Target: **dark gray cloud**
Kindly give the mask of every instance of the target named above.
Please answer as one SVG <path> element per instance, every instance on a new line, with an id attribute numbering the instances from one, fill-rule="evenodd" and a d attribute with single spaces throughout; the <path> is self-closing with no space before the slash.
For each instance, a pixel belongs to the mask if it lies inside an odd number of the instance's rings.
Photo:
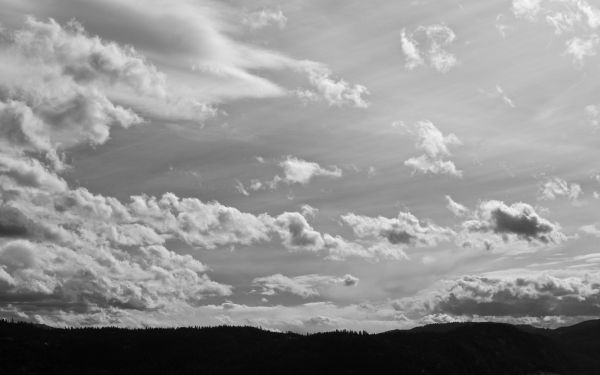
<path id="1" fill-rule="evenodd" d="M 463 226 L 466 232 L 465 237 L 469 237 L 468 233 L 494 234 L 500 236 L 504 242 L 508 242 L 513 239 L 524 240 L 530 242 L 537 242 L 545 244 L 552 243 L 559 243 L 567 237 L 560 230 L 560 225 L 559 225 L 541 217 L 531 205 L 521 202 L 507 205 L 502 201 L 485 201 L 480 204 L 474 215 L 475 219 L 464 221 Z"/>
<path id="2" fill-rule="evenodd" d="M 32 220 L 30 220 L 22 213 L 18 209 L 9 206 L 1 205 L 0 208 L 0 237 L 31 237 L 34 233 Z"/>

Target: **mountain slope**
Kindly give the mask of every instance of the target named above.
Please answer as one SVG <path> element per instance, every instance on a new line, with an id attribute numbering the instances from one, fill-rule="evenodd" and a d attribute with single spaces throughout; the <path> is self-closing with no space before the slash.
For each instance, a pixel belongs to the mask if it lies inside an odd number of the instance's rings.
<path id="1" fill-rule="evenodd" d="M 0 322 L 0 374 L 217 374 L 260 373 L 303 374 L 311 373 L 374 374 L 384 373 L 405 374 L 597 374 L 600 362 L 595 350 L 600 344 L 600 321 L 554 330 L 524 329 L 518 326 L 490 323 L 471 323 L 428 326 L 406 331 L 392 331 L 372 335 L 348 332 L 334 332 L 305 335 L 289 333 L 276 333 L 248 327 L 225 327 L 133 330 L 110 328 L 92 329 L 59 329 L 20 323 Z"/>

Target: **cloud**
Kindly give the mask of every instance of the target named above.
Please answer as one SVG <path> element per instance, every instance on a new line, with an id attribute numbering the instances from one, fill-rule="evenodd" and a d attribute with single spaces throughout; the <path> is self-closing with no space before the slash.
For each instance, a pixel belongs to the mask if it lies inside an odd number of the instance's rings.
<path id="1" fill-rule="evenodd" d="M 305 204 L 301 206 L 300 210 L 301 214 L 305 217 L 315 217 L 319 211 L 320 210 L 307 204 Z"/>
<path id="2" fill-rule="evenodd" d="M 571 275 L 562 275 L 549 272 L 541 273 L 531 272 L 525 275 L 493 276 L 465 276 L 447 283 L 447 287 L 433 294 L 427 301 L 427 309 L 435 313 L 444 313 L 453 315 L 482 316 L 535 316 L 539 317 L 552 316 L 596 316 L 600 311 L 600 276 L 599 272 L 594 272 Z"/>
<path id="3" fill-rule="evenodd" d="M 289 184 L 305 184 L 309 183 L 311 179 L 317 176 L 322 176 L 334 178 L 338 178 L 342 176 L 342 170 L 336 166 L 333 166 L 332 169 L 327 169 L 314 162 L 309 162 L 289 155 L 285 160 L 279 163 L 279 165 L 283 170 L 284 174 L 283 181 Z"/>
<path id="4" fill-rule="evenodd" d="M 596 105 L 590 104 L 585 107 L 584 110 L 587 121 L 592 128 L 592 129 L 596 129 L 600 128 L 600 108 Z"/>
<path id="5" fill-rule="evenodd" d="M 171 301 L 184 301 L 194 305 L 209 295 L 230 295 L 232 290 L 229 286 L 213 282 L 204 275 L 206 267 L 190 256 L 177 255 L 159 246 L 144 247 L 128 253 L 110 253 L 103 249 L 80 248 L 76 251 L 59 245 L 34 243 L 26 240 L 16 240 L 3 244 L 0 250 L 0 300 L 3 305 L 12 304 L 19 304 L 24 311 L 41 311 L 45 309 L 71 311 L 83 313 L 100 308 L 111 308 L 142 310 L 158 309 Z M 140 286 L 140 280 L 146 281 Z"/>
<path id="6" fill-rule="evenodd" d="M 430 121 L 419 121 L 411 127 L 405 127 L 408 131 L 416 140 L 416 148 L 426 153 L 418 157 L 410 158 L 404 162 L 405 165 L 423 173 L 446 174 L 457 177 L 462 177 L 462 171 L 458 170 L 453 162 L 449 160 L 442 159 L 451 155 L 449 147 L 462 144 L 458 137 L 452 133 L 445 135 Z"/>
<path id="7" fill-rule="evenodd" d="M 260 29 L 268 27 L 272 25 L 277 25 L 280 29 L 284 29 L 286 25 L 288 20 L 287 18 L 280 9 L 276 11 L 272 9 L 263 9 L 261 10 L 252 12 L 246 15 L 243 20 L 244 24 L 249 26 L 252 29 Z"/>
<path id="8" fill-rule="evenodd" d="M 506 243 L 516 241 L 526 241 L 531 244 L 539 243 L 543 244 L 560 243 L 567 238 L 560 230 L 560 226 L 541 217 L 531 205 L 521 202 L 507 205 L 503 202 L 495 200 L 481 202 L 474 213 L 474 218 L 463 222 L 463 230 L 459 236 L 459 241 L 465 246 L 482 243 L 486 248 L 490 248 L 497 244 L 499 239 Z M 478 237 L 477 234 L 482 234 L 483 238 Z"/>
<path id="9" fill-rule="evenodd" d="M 565 197 L 572 201 L 576 201 L 583 192 L 581 187 L 579 184 L 573 183 L 569 184 L 567 181 L 555 176 L 547 178 L 544 182 L 540 183 L 539 188 L 539 199 L 544 200 L 554 200 L 558 197 Z"/>
<path id="10" fill-rule="evenodd" d="M 576 27 L 594 29 L 600 26 L 600 10 L 592 6 L 585 0 L 513 0 L 512 5 L 513 14 L 518 18 L 523 18 L 529 21 L 536 21 L 540 15 L 545 16 L 545 21 L 555 28 L 555 33 L 559 35 L 565 32 L 573 32 Z"/>
<path id="11" fill-rule="evenodd" d="M 252 283 L 261 288 L 260 293 L 264 295 L 274 295 L 280 293 L 288 293 L 300 296 L 304 298 L 319 296 L 320 294 L 319 290 L 335 285 L 350 286 L 358 285 L 359 279 L 353 276 L 348 274 L 342 277 L 328 276 L 318 275 L 314 274 L 298 276 L 290 278 L 280 274 L 275 274 L 270 276 L 255 278 Z"/>
<path id="12" fill-rule="evenodd" d="M 576 66 L 582 66 L 586 57 L 595 56 L 597 53 L 597 49 L 600 42 L 600 38 L 596 34 L 592 34 L 588 39 L 584 39 L 577 37 L 572 38 L 566 42 L 566 54 L 571 55 L 573 62 Z"/>
<path id="13" fill-rule="evenodd" d="M 512 10 L 515 16 L 519 18 L 524 18 L 534 20 L 538 14 L 541 10 L 541 6 L 542 0 L 513 0 L 512 5 Z"/>
<path id="14" fill-rule="evenodd" d="M 310 101 L 325 101 L 328 105 L 337 107 L 348 106 L 359 108 L 366 108 L 370 105 L 364 97 L 370 94 L 365 86 L 358 84 L 351 84 L 344 80 L 332 78 L 332 73 L 330 69 L 324 65 L 319 63 L 307 60 L 300 63 L 296 69 L 304 72 L 307 76 L 312 89 L 298 89 L 293 92 L 305 102 Z"/>
<path id="15" fill-rule="evenodd" d="M 600 228 L 597 223 L 595 224 L 591 224 L 582 226 L 578 229 L 582 232 L 588 235 L 600 238 Z"/>
<path id="16" fill-rule="evenodd" d="M 418 48 L 418 44 L 410 35 L 409 36 L 404 28 L 401 32 L 401 46 L 406 59 L 405 66 L 407 69 L 411 70 L 424 64 L 424 60 Z"/>
<path id="17" fill-rule="evenodd" d="M 43 157 L 57 169 L 63 168 L 60 152 L 74 146 L 85 143 L 96 145 L 105 143 L 109 138 L 111 126 L 128 127 L 142 122 L 142 118 L 132 110 L 113 103 L 110 97 L 116 91 L 137 97 L 151 97 L 157 100 L 167 100 L 165 76 L 131 47 L 125 47 L 87 35 L 81 26 L 75 22 L 62 26 L 52 20 L 44 22 L 28 17 L 22 27 L 15 30 L 3 31 L 0 46 L 0 83 L 0 117 L 4 125 L 0 133 L 0 141 L 4 146 L 3 166 L 6 172 L 10 167 L 9 158 L 18 158 L 25 152 Z M 28 160 L 29 167 L 20 166 L 21 170 L 30 169 L 29 175 L 37 174 L 41 176 L 41 167 Z"/>
<path id="18" fill-rule="evenodd" d="M 361 259 L 373 262 L 377 262 L 381 260 L 405 260 L 409 259 L 404 251 L 402 246 L 381 242 L 376 242 L 364 245 L 356 242 L 347 241 L 340 236 L 333 236 L 329 234 L 324 234 L 323 237 L 327 254 L 326 259 L 337 261 L 343 261 L 349 259 Z"/>
<path id="19" fill-rule="evenodd" d="M 504 90 L 500 85 L 496 85 L 496 92 L 491 94 L 492 97 L 498 97 L 507 105 L 512 108 L 516 108 L 516 106 L 513 100 L 505 94 Z"/>
<path id="20" fill-rule="evenodd" d="M 341 216 L 342 222 L 350 227 L 358 238 L 377 241 L 382 239 L 393 245 L 431 247 L 436 245 L 441 242 L 450 240 L 454 233 L 451 229 L 438 226 L 434 224 L 426 222 L 420 220 L 412 214 L 407 212 L 400 212 L 397 218 L 375 217 L 362 216 L 351 213 Z"/>
<path id="21" fill-rule="evenodd" d="M 67 188 L 67 184 L 62 178 L 57 175 L 49 168 L 45 166 L 39 161 L 35 159 L 24 157 L 21 155 L 2 155 L 0 152 L 0 176 L 5 176 L 13 180 L 20 185 L 45 189 L 49 191 L 65 191 Z"/>
<path id="22" fill-rule="evenodd" d="M 287 212 L 278 216 L 275 221 L 275 226 L 276 226 L 285 246 L 291 249 L 300 249 L 314 251 L 322 250 L 324 246 L 324 242 L 321 234 L 313 229 L 308 223 L 302 214 L 295 212 Z"/>
<path id="23" fill-rule="evenodd" d="M 97 4 L 82 0 L 75 0 L 68 9 L 68 13 L 88 24 L 96 25 L 98 30 L 117 37 L 122 43 L 120 50 L 133 52 L 133 48 L 123 45 L 134 45 L 149 56 L 158 67 L 169 73 L 166 83 L 167 97 L 160 101 L 146 95 L 142 97 L 112 89 L 110 97 L 136 108 L 138 112 L 149 113 L 156 117 L 171 119 L 200 119 L 217 114 L 216 105 L 228 100 L 240 98 L 267 98 L 290 95 L 296 91 L 310 92 L 314 100 L 325 101 L 331 105 L 364 107 L 368 103 L 361 97 L 369 93 L 364 86 L 351 84 L 342 79 L 333 78 L 330 68 L 326 64 L 293 58 L 283 53 L 236 40 L 231 36 L 247 31 L 247 27 L 261 27 L 273 24 L 284 26 L 286 19 L 282 12 L 266 9 L 244 15 L 231 5 L 207 0 L 174 2 L 163 0 L 153 0 L 150 7 L 145 0 L 132 0 L 125 3 L 115 0 L 107 0 Z M 72 76 L 85 79 L 96 74 L 99 66 L 101 73 L 115 77 L 116 69 L 127 69 L 117 79 L 121 81 L 132 79 L 131 83 L 148 88 L 162 80 L 138 79 L 150 64 L 141 65 L 119 59 L 123 55 L 115 55 L 116 59 L 89 60 L 89 64 L 73 65 Z M 39 14 L 56 15 L 67 10 L 64 4 L 40 4 L 29 0 L 10 5 L 15 12 L 29 13 L 34 8 Z M 259 74 L 266 71 L 286 71 L 298 74 L 303 81 L 299 89 L 285 88 L 280 83 Z M 98 23 L 97 14 L 111 14 L 110 27 Z M 99 43 L 111 47 L 111 43 L 103 41 Z"/>
<path id="24" fill-rule="evenodd" d="M 594 7 L 584 0 L 513 0 L 512 5 L 513 14 L 517 17 L 533 22 L 537 21 L 543 15 L 547 24 L 553 27 L 556 36 L 568 35 L 572 36 L 565 42 L 566 46 L 565 54 L 570 55 L 575 65 L 581 67 L 584 63 L 585 58 L 596 55 L 599 43 L 599 39 L 597 35 L 594 31 L 600 26 L 600 9 Z"/>
<path id="25" fill-rule="evenodd" d="M 170 101 L 165 76 L 134 49 L 88 35 L 78 23 L 72 22 L 62 26 L 52 20 L 44 22 L 28 17 L 21 28 L 3 32 L 0 47 L 0 116 L 3 125 L 0 134 L 0 193 L 2 197 L 0 235 L 4 239 L 0 244 L 0 305 L 17 305 L 20 312 L 35 314 L 66 312 L 85 314 L 115 309 L 148 311 L 162 308 L 174 301 L 194 305 L 208 296 L 225 296 L 231 294 L 231 286 L 209 280 L 207 267 L 189 255 L 176 254 L 163 246 L 168 238 L 178 238 L 191 244 L 210 247 L 227 240 L 217 232 L 215 237 L 205 238 L 200 234 L 203 224 L 211 225 L 186 209 L 193 203 L 165 195 L 160 200 L 137 196 L 129 206 L 113 198 L 92 194 L 83 188 L 71 189 L 59 174 L 70 167 L 64 162 L 64 153 L 81 144 L 101 145 L 108 140 L 112 126 L 130 127 L 143 121 L 134 111 L 114 103 L 112 97 L 146 97 L 159 101 Z M 227 227 L 236 213 L 216 210 L 216 220 Z M 165 215 L 166 210 L 179 211 L 176 216 Z M 186 227 L 191 218 L 196 226 Z"/>
<path id="26" fill-rule="evenodd" d="M 446 51 L 446 48 L 451 45 L 456 38 L 456 36 L 452 29 L 443 24 L 436 24 L 427 26 L 421 26 L 412 33 L 407 33 L 406 29 L 402 29 L 401 34 L 401 47 L 405 57 L 405 67 L 410 70 L 423 65 L 424 65 L 426 60 L 432 68 L 441 73 L 446 73 L 459 63 L 455 55 Z M 420 51 L 417 38 L 421 39 L 423 44 L 429 47 L 427 51 Z"/>
<path id="27" fill-rule="evenodd" d="M 249 196 L 249 193 L 245 187 L 242 182 L 236 179 L 235 187 L 237 191 L 241 194 L 245 196 Z"/>
<path id="28" fill-rule="evenodd" d="M 469 209 L 467 208 L 463 205 L 454 201 L 450 196 L 446 195 L 445 198 L 447 202 L 446 208 L 451 211 L 454 215 L 460 217 L 465 216 L 469 214 Z"/>

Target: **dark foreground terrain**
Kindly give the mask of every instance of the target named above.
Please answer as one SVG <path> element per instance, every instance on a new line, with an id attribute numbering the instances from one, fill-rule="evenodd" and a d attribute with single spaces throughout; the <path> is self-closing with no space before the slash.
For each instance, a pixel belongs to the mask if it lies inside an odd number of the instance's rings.
<path id="1" fill-rule="evenodd" d="M 490 323 L 467 323 L 432 325 L 405 331 L 392 331 L 371 335 L 365 333 L 337 332 L 316 334 L 307 336 L 290 333 L 275 333 L 248 327 L 228 327 L 130 330 L 110 328 L 94 329 L 59 329 L 24 323 L 0 322 L 0 374 L 246 374 L 250 373 L 297 374 L 458 374 L 600 374 L 600 319 L 554 330 L 537 329 L 532 327 Z"/>

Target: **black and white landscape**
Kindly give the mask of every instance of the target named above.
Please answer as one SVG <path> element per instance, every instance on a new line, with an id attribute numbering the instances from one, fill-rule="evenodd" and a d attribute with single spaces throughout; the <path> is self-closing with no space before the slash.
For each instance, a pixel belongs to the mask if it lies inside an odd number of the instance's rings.
<path id="1" fill-rule="evenodd" d="M 281 333 L 262 330 L 252 327 L 156 328 L 129 330 L 114 328 L 59 329 L 25 323 L 0 322 L 0 371 L 9 374 L 238 374 L 308 374 L 423 374 L 466 375 L 525 374 L 531 375 L 582 374 L 600 374 L 600 321 L 596 320 L 552 330 L 496 323 L 457 323 L 437 324 L 406 330 L 397 330 L 376 334 L 364 332 L 337 331 L 303 335 L 291 332 Z"/>
<path id="2" fill-rule="evenodd" d="M 556 335 L 509 327 L 525 325 L 542 329 L 556 329 L 595 319 L 600 315 L 600 3 L 595 0 L 373 0 L 0 0 L 0 318 L 52 327 L 168 328 L 222 326 L 261 327 L 265 332 L 247 328 L 184 332 L 200 337 L 252 335 L 304 345 L 330 336 L 293 336 L 342 330 L 375 334 L 433 324 L 484 322 L 508 325 L 460 325 L 460 335 L 476 326 L 492 342 L 496 331 L 540 344 L 537 359 L 569 357 L 564 366 L 545 369 L 560 373 L 580 356 L 556 347 Z M 366 346 L 387 336 L 334 334 L 346 349 L 356 339 Z M 406 335 L 405 348 L 428 347 L 428 334 Z M 441 358 L 452 358 L 452 348 L 436 333 L 430 348 L 442 348 Z M 121 336 L 170 335 L 172 331 L 116 331 Z M 2 353 L 12 353 L 9 340 L 2 341 Z"/>

